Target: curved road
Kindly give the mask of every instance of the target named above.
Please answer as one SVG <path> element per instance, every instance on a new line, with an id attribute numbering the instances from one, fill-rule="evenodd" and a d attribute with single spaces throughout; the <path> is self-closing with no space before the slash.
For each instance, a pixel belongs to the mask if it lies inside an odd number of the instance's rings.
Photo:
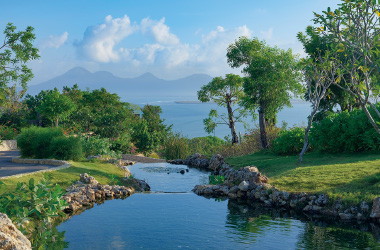
<path id="1" fill-rule="evenodd" d="M 0 151 L 0 177 L 4 177 L 25 173 L 32 172 L 40 170 L 45 170 L 45 169 L 57 167 L 57 166 L 44 165 L 38 164 L 28 164 L 14 163 L 12 162 L 12 158 L 20 156 L 20 151 L 16 150 L 11 150 L 13 151 Z"/>

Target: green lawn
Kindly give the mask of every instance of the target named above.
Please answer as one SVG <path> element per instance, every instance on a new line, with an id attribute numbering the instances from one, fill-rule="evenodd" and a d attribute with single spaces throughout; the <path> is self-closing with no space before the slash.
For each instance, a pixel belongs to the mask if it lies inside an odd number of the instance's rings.
<path id="1" fill-rule="evenodd" d="M 87 173 L 92 176 L 98 181 L 102 184 L 112 184 L 117 180 L 121 180 L 124 176 L 124 171 L 117 167 L 111 164 L 98 162 L 72 162 L 72 166 L 68 168 L 60 170 L 48 172 L 47 173 L 51 179 L 51 183 L 57 183 L 64 188 L 68 187 L 74 182 L 79 180 L 79 174 Z M 36 173 L 25 176 L 17 178 L 12 178 L 4 179 L 0 180 L 7 185 L 7 190 L 11 190 L 14 189 L 17 182 L 28 182 L 30 178 L 34 178 L 36 182 L 40 180 L 44 177 L 44 173 Z"/>
<path id="2" fill-rule="evenodd" d="M 264 152 L 259 152 L 254 154 L 238 157 L 226 158 L 227 163 L 235 167 L 253 166 L 257 166 L 259 170 L 269 178 L 270 184 L 275 186 L 279 189 L 291 192 L 321 192 L 329 194 L 331 197 L 341 199 L 345 202 L 356 203 L 362 200 L 372 201 L 376 197 L 380 196 L 380 153 L 342 154 L 307 153 L 304 158 L 304 163 L 298 164 L 298 156 L 278 156 L 272 153 Z"/>

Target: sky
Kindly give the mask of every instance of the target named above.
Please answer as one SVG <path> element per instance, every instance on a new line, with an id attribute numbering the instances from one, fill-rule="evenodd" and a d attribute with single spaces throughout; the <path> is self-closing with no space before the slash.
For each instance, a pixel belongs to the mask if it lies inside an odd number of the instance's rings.
<path id="1" fill-rule="evenodd" d="M 282 49 L 292 49 L 293 53 L 305 56 L 303 49 L 296 36 L 298 32 L 303 32 L 308 25 L 313 25 L 314 12 L 320 13 L 328 7 L 335 9 L 340 0 L 290 0 L 286 1 L 274 0 L 269 1 L 247 0 L 187 0 L 114 0 L 110 1 L 88 0 L 43 1 L 39 0 L 12 0 L 1 3 L 0 29 L 3 31 L 7 23 L 12 22 L 20 31 L 31 25 L 36 35 L 35 46 L 39 49 L 40 59 L 29 63 L 35 76 L 30 85 L 37 84 L 60 75 L 77 66 L 83 67 L 92 72 L 101 71 L 108 71 L 117 76 L 131 78 L 149 72 L 164 80 L 176 79 L 197 73 L 208 74 L 214 77 L 232 73 L 239 74 L 241 69 L 232 69 L 228 66 L 226 58 L 226 48 L 241 36 L 264 40 L 271 46 L 277 46 Z M 0 41 L 4 40 L 0 32 Z"/>

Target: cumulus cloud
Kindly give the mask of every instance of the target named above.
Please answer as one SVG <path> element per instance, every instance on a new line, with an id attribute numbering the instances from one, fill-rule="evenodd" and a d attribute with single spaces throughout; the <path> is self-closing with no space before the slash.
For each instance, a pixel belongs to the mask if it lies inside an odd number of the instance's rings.
<path id="1" fill-rule="evenodd" d="M 60 36 L 53 35 L 49 36 L 49 38 L 42 40 L 39 47 L 42 49 L 49 48 L 55 48 L 57 49 L 67 41 L 68 36 L 68 32 L 65 32 Z"/>
<path id="2" fill-rule="evenodd" d="M 121 54 L 128 54 L 128 50 L 124 48 L 115 49 L 115 46 L 128 36 L 133 33 L 136 29 L 131 23 L 130 18 L 126 15 L 122 18 L 117 18 L 113 19 L 111 15 L 109 15 L 105 18 L 104 23 L 94 26 L 88 27 L 84 34 L 83 40 L 73 43 L 77 48 L 78 54 L 92 60 L 105 63 L 112 62 L 116 62 L 120 60 Z"/>
<path id="3" fill-rule="evenodd" d="M 228 46 L 241 36 L 251 37 L 253 32 L 248 27 L 244 25 L 240 27 L 229 29 L 219 26 L 212 30 L 200 36 L 201 40 L 196 44 L 182 43 L 178 37 L 170 31 L 170 27 L 165 24 L 165 18 L 158 20 L 153 20 L 149 18 L 145 18 L 138 24 L 132 25 L 127 15 L 122 18 L 117 18 L 113 19 L 110 15 L 106 17 L 104 23 L 94 26 L 88 27 L 82 40 L 75 43 L 77 50 L 79 56 L 94 62 L 100 62 L 104 63 L 115 62 L 119 62 L 132 68 L 139 72 L 142 69 L 163 74 L 173 72 L 178 75 L 180 74 L 185 75 L 193 73 L 206 73 L 214 75 L 221 75 L 235 70 L 231 70 L 227 64 L 226 55 L 226 50 Z M 129 46 L 123 45 L 127 48 L 119 48 L 127 41 L 132 33 L 137 36 L 142 36 L 144 42 L 144 37 L 149 37 L 153 43 L 146 42 L 137 46 Z"/>
<path id="4" fill-rule="evenodd" d="M 165 18 L 163 18 L 159 21 L 155 21 L 150 19 L 151 18 L 144 18 L 141 22 L 141 29 L 143 34 L 150 34 L 155 40 L 157 42 L 161 44 L 169 45 L 178 44 L 179 40 L 177 36 L 171 33 L 170 32 L 170 28 L 166 25 L 164 24 L 165 20 Z"/>

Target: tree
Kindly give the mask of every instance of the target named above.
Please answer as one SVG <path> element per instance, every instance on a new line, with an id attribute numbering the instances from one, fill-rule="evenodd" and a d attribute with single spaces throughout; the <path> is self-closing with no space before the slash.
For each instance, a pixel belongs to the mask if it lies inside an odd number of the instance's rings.
<path id="1" fill-rule="evenodd" d="M 213 80 L 206 85 L 202 86 L 200 91 L 198 91 L 198 99 L 202 102 L 206 102 L 213 101 L 219 106 L 227 108 L 227 117 L 223 114 L 219 115 L 216 110 L 212 109 L 209 114 L 209 118 L 204 119 L 205 129 L 206 133 L 211 133 L 215 128 L 219 124 L 224 124 L 228 125 L 231 131 L 232 140 L 232 144 L 238 143 L 238 136 L 236 132 L 235 125 L 236 122 L 242 122 L 242 118 L 247 116 L 247 110 L 238 107 L 233 111 L 234 106 L 239 105 L 244 95 L 243 86 L 243 78 L 237 75 L 231 74 L 227 74 L 225 78 L 219 77 L 214 78 Z M 216 123 L 211 120 L 214 118 L 220 118 Z"/>
<path id="2" fill-rule="evenodd" d="M 62 95 L 55 87 L 55 89 L 48 92 L 46 94 L 43 98 L 42 103 L 39 107 L 38 110 L 41 114 L 47 118 L 54 123 L 55 123 L 55 127 L 58 127 L 59 121 L 64 119 L 68 117 L 76 108 L 75 104 L 74 104 L 70 98 L 64 95 Z"/>
<path id="3" fill-rule="evenodd" d="M 328 89 L 330 88 L 332 84 L 340 81 L 340 78 L 337 73 L 338 67 L 336 62 L 327 50 L 323 57 L 321 54 L 319 57 L 313 57 L 303 60 L 304 79 L 306 83 L 307 93 L 307 99 L 311 102 L 312 106 L 311 114 L 308 118 L 308 124 L 306 128 L 305 127 L 304 145 L 299 155 L 299 161 L 301 164 L 303 160 L 303 156 L 309 147 L 309 132 L 311 128 L 313 120 L 319 108 L 321 101 L 326 97 Z"/>
<path id="4" fill-rule="evenodd" d="M 0 105 L 2 106 L 7 102 L 12 102 L 12 100 L 19 100 L 24 94 L 27 88 L 27 84 L 33 76 L 32 71 L 26 65 L 27 62 L 39 58 L 38 49 L 34 47 L 32 43 L 35 39 L 32 26 L 28 26 L 25 31 L 16 32 L 16 28 L 12 23 L 8 23 L 3 33 L 6 36 L 1 40 L 5 41 L 0 46 L 0 89 L 4 90 L 9 88 L 9 91 L 1 91 Z M 16 95 L 15 90 L 17 85 L 22 86 L 22 91 Z M 7 93 L 13 95 L 8 95 L 11 99 L 7 98 Z"/>
<path id="5" fill-rule="evenodd" d="M 380 118 L 380 112 L 370 100 L 378 95 L 380 87 L 377 75 L 379 68 L 380 38 L 380 4 L 373 0 L 351 0 L 349 1 L 342 1 L 339 8 L 334 11 L 329 8 L 321 14 L 315 13 L 314 23 L 321 26 L 317 29 L 322 35 L 327 37 L 334 42 L 332 48 L 335 52 L 340 54 L 339 59 L 339 74 L 345 83 L 345 86 L 335 83 L 334 85 L 346 91 L 357 99 L 370 122 L 376 131 L 380 134 L 380 130 L 374 119 L 367 108 L 367 103 L 373 108 L 378 118 Z M 342 77 L 347 74 L 350 77 Z"/>
<path id="6" fill-rule="evenodd" d="M 340 55 L 336 53 L 332 57 L 334 40 L 331 40 L 331 37 L 325 36 L 319 32 L 317 28 L 308 25 L 304 35 L 301 31 L 297 35 L 298 40 L 303 44 L 304 50 L 307 53 L 308 57 L 314 61 L 315 65 L 318 65 L 321 61 L 322 58 L 325 62 L 327 57 L 334 61 L 336 57 L 343 56 L 343 60 L 345 55 Z M 354 108 L 360 107 L 360 105 L 356 99 L 346 91 L 338 87 L 333 84 L 331 84 L 326 91 L 326 95 L 320 101 L 318 110 L 315 116 L 316 120 L 319 121 L 323 119 L 327 116 L 329 112 L 333 112 L 339 107 L 341 111 L 350 111 Z M 304 96 L 305 100 L 309 101 L 309 90 L 307 90 Z M 344 81 L 339 81 L 338 84 L 346 87 Z M 311 67 L 307 67 L 313 72 L 316 72 Z M 342 77 L 349 78 L 347 74 Z M 330 54 L 326 57 L 325 55 L 326 53 Z"/>
<path id="7" fill-rule="evenodd" d="M 241 37 L 234 43 L 229 45 L 227 52 L 227 61 L 232 68 L 237 68 L 243 66 L 242 73 L 247 75 L 243 85 L 245 96 L 242 102 L 244 106 L 250 109 L 258 109 L 259 117 L 260 134 L 261 144 L 264 149 L 268 148 L 267 132 L 268 128 L 273 127 L 275 124 L 277 113 L 285 106 L 290 106 L 291 92 L 297 95 L 301 92 L 302 88 L 300 81 L 301 74 L 298 68 L 298 58 L 292 54 L 290 49 L 285 51 L 276 47 L 269 47 L 264 41 L 260 41 L 256 38 L 251 40 L 246 37 Z"/>

